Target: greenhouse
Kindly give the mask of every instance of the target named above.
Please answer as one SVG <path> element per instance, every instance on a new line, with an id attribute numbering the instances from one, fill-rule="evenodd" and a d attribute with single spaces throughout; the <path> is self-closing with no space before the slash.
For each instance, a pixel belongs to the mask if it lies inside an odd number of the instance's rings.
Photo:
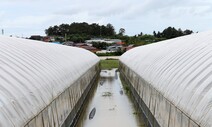
<path id="1" fill-rule="evenodd" d="M 135 48 L 122 55 L 120 59 L 120 70 L 126 81 L 130 84 L 133 95 L 147 120 L 149 125 L 153 127 L 212 127 L 212 31 L 209 31 L 176 38 L 148 45 Z"/>
<path id="2" fill-rule="evenodd" d="M 0 78 L 0 127 L 45 127 L 49 126 L 53 127 L 62 126 L 69 126 L 73 121 L 78 111 L 92 86 L 92 82 L 99 73 L 99 58 L 92 53 L 86 50 L 78 48 L 30 40 L 24 39 L 0 36 Z"/>

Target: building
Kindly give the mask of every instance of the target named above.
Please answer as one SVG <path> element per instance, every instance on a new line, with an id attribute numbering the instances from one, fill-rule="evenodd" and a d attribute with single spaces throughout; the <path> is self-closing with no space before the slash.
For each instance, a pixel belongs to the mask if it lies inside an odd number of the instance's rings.
<path id="1" fill-rule="evenodd" d="M 132 45 L 129 45 L 125 47 L 126 51 L 130 50 L 130 49 L 134 48 L 134 47 L 133 43 Z"/>
<path id="2" fill-rule="evenodd" d="M 112 44 L 120 42 L 123 42 L 119 39 L 93 39 L 89 40 L 84 41 L 89 44 L 92 44 L 93 42 L 97 43 L 101 43 L 106 42 L 104 43 Z"/>
<path id="3" fill-rule="evenodd" d="M 43 36 L 43 41 L 46 42 L 54 42 L 55 40 L 56 39 L 52 36 L 45 36 L 44 38 Z"/>
<path id="4" fill-rule="evenodd" d="M 107 51 L 118 52 L 116 51 L 121 51 L 123 47 L 123 46 L 118 45 L 115 45 L 107 47 Z"/>
<path id="5" fill-rule="evenodd" d="M 94 47 L 90 46 L 81 46 L 81 48 L 83 48 L 92 52 L 95 53 L 98 51 L 100 51 L 100 50 Z"/>
<path id="6" fill-rule="evenodd" d="M 43 38 L 45 37 L 38 35 L 33 35 L 28 39 L 34 40 L 43 41 Z"/>
<path id="7" fill-rule="evenodd" d="M 83 48 L 92 52 L 95 53 L 98 51 L 100 51 L 100 50 L 92 46 L 90 46 L 85 43 L 75 43 L 74 46 L 76 47 Z"/>
<path id="8" fill-rule="evenodd" d="M 73 46 L 74 44 L 74 42 L 70 41 L 68 41 L 61 44 L 64 44 L 62 45 Z"/>

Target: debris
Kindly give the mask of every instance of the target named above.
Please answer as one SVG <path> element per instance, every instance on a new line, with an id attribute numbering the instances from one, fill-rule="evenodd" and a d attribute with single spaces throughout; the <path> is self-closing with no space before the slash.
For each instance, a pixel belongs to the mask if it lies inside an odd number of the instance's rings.
<path id="1" fill-rule="evenodd" d="M 123 90 L 120 90 L 120 94 L 123 95 Z"/>
<path id="2" fill-rule="evenodd" d="M 89 115 L 89 119 L 93 119 L 94 116 L 96 111 L 96 108 L 93 108 L 90 113 Z"/>
<path id="3" fill-rule="evenodd" d="M 103 97 L 112 96 L 112 93 L 110 92 L 104 92 L 102 95 Z"/>
<path id="4" fill-rule="evenodd" d="M 115 110 L 115 108 L 111 108 L 109 109 L 110 111 Z"/>
<path id="5" fill-rule="evenodd" d="M 105 81 L 100 81 L 100 85 L 102 86 L 104 82 Z"/>

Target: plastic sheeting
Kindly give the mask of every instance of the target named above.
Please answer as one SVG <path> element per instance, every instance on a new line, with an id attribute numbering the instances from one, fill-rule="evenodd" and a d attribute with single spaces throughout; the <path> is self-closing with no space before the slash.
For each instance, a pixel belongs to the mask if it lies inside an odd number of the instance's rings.
<path id="1" fill-rule="evenodd" d="M 95 72 L 88 73 L 87 71 L 97 64 L 99 63 L 99 58 L 92 53 L 86 50 L 78 48 L 41 42 L 37 41 L 0 36 L 0 127 L 21 127 L 27 125 L 27 127 L 36 126 L 47 126 L 55 124 L 57 126 L 62 125 L 52 122 L 60 122 L 67 116 L 68 112 L 53 110 L 56 108 L 58 109 L 63 108 L 71 110 L 73 106 L 71 102 L 68 101 L 64 102 L 64 100 L 70 100 L 77 102 L 77 100 L 85 88 L 80 84 L 72 89 L 71 88 L 75 82 L 87 72 L 86 78 L 83 83 L 85 84 L 90 81 Z M 75 95 L 68 95 L 72 92 Z M 50 107 L 46 108 L 50 103 Z M 64 98 L 59 99 L 60 97 Z M 56 111 L 58 112 L 51 112 Z"/>
<path id="2" fill-rule="evenodd" d="M 137 76 L 139 77 L 138 84 L 140 89 L 137 89 L 138 93 L 145 103 L 149 108 L 151 112 L 162 126 L 177 127 L 185 126 L 186 127 L 190 126 L 212 127 L 212 31 L 208 31 L 210 32 L 205 32 L 186 36 L 168 40 L 148 45 L 135 48 L 127 52 L 119 58 L 122 66 L 122 70 L 128 78 L 133 85 L 136 84 L 136 80 Z M 150 100 L 154 98 L 154 101 Z M 176 124 L 180 123 L 180 125 Z"/>

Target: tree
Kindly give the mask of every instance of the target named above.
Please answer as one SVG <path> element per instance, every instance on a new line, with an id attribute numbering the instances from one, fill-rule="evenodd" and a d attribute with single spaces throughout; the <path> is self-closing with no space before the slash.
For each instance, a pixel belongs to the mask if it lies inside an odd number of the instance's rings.
<path id="1" fill-rule="evenodd" d="M 158 33 L 156 35 L 157 38 L 161 38 L 162 36 L 161 32 L 159 30 Z"/>
<path id="2" fill-rule="evenodd" d="M 165 29 L 164 29 L 162 33 L 162 37 L 164 37 L 168 39 L 170 39 L 178 36 L 178 31 L 173 27 L 169 27 Z"/>
<path id="3" fill-rule="evenodd" d="M 180 27 L 178 30 L 178 36 L 183 36 L 183 32 Z"/>
<path id="4" fill-rule="evenodd" d="M 106 31 L 108 36 L 114 36 L 115 34 L 115 30 L 112 24 L 108 23 L 106 26 Z"/>
<path id="5" fill-rule="evenodd" d="M 62 36 L 66 36 L 64 35 L 69 34 L 69 29 L 70 31 L 69 27 L 69 24 L 62 24 L 58 26 L 60 27 L 59 28 Z"/>
<path id="6" fill-rule="evenodd" d="M 125 33 L 125 29 L 124 28 L 120 28 L 119 33 L 119 35 L 123 36 Z"/>
<path id="7" fill-rule="evenodd" d="M 141 31 L 139 35 L 138 33 L 138 36 L 143 36 L 143 33 Z"/>
<path id="8" fill-rule="evenodd" d="M 185 29 L 187 30 L 183 31 L 184 36 L 185 35 L 188 35 L 193 33 L 193 31 L 191 30 Z"/>
<path id="9" fill-rule="evenodd" d="M 178 30 L 173 27 L 169 27 L 165 29 L 164 29 L 162 33 L 158 32 L 156 36 L 158 38 L 164 38 L 169 39 L 181 36 L 187 35 L 193 33 L 193 31 L 191 30 L 185 29 L 187 30 L 183 31 L 179 28 Z M 153 34 L 155 35 L 154 31 Z"/>
<path id="10" fill-rule="evenodd" d="M 155 31 L 153 31 L 153 36 L 156 37 L 157 37 L 157 35 Z"/>
<path id="11" fill-rule="evenodd" d="M 114 36 L 116 34 L 113 25 L 109 23 L 106 26 L 104 25 L 99 26 L 101 25 L 95 23 L 91 24 L 89 24 L 85 22 L 79 23 L 74 22 L 70 24 L 62 24 L 58 26 L 56 25 L 54 26 L 50 26 L 47 30 L 46 28 L 45 33 L 49 36 L 63 36 L 63 38 L 66 34 L 68 36 L 72 35 L 76 35 L 77 34 L 83 37 L 84 36 L 97 37 L 101 36 L 106 37 Z"/>
<path id="12" fill-rule="evenodd" d="M 55 35 L 61 35 L 61 33 L 59 28 L 57 25 L 56 25 L 52 27 L 51 25 L 49 28 L 45 30 L 45 33 L 49 36 L 55 36 L 53 35 L 57 36 Z"/>

